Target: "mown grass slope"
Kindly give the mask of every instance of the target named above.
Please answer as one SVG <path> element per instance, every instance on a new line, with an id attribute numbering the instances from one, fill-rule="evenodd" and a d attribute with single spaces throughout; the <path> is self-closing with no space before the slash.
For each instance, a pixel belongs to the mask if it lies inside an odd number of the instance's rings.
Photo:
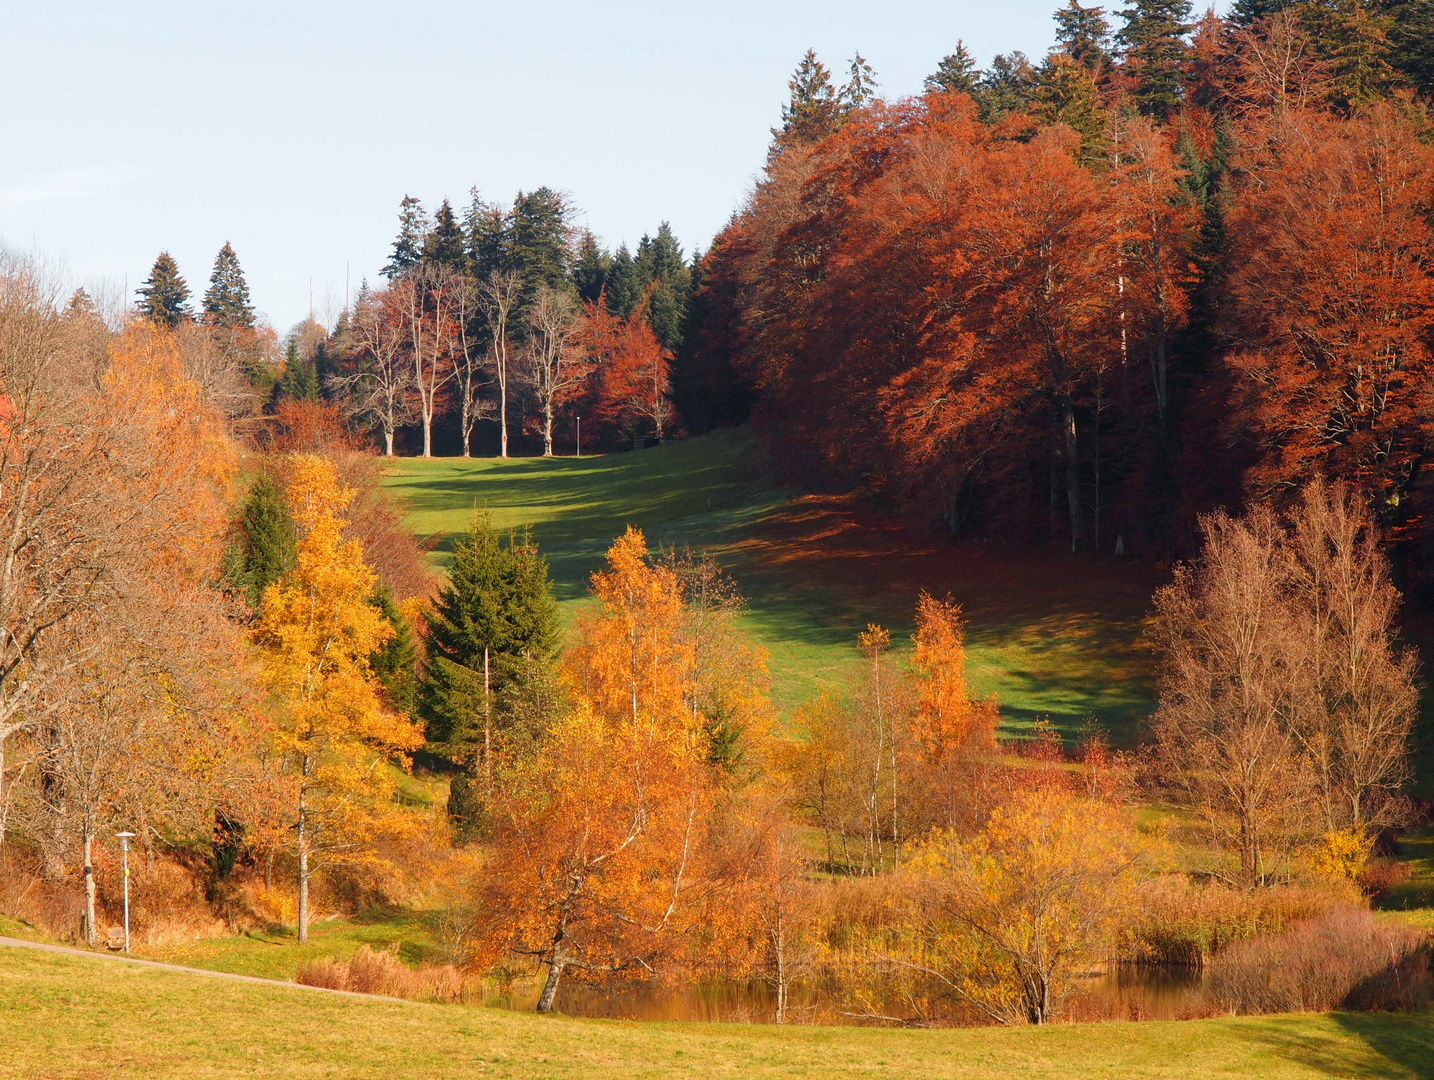
<path id="1" fill-rule="evenodd" d="M 938 1031 L 642 1023 L 576 1020 L 475 1008 L 361 999 L 145 968 L 113 961 L 0 948 L 0 1078 L 101 1079 L 112 1077 L 330 1077 L 363 1078 L 580 1077 L 590 1080 L 671 1077 L 934 1077 L 984 1080 L 997 1078 L 1172 1077 L 1201 1078 L 1426 1077 L 1434 1070 L 1434 1014 L 1309 1016 Z"/>
<path id="2" fill-rule="evenodd" d="M 500 528 L 530 526 L 552 569 L 557 594 L 569 618 L 585 602 L 587 582 L 614 536 L 630 524 L 643 528 L 652 544 L 704 547 L 735 575 L 749 599 L 744 624 L 770 654 L 775 699 L 786 713 L 822 688 L 844 690 L 857 674 L 856 636 L 867 622 L 881 622 L 899 642 L 910 632 L 915 599 L 922 589 L 960 601 L 970 621 L 970 672 L 978 693 L 999 695 L 1007 730 L 1018 730 L 1044 714 L 1072 733 L 1091 714 L 1123 738 L 1151 708 L 1150 660 L 1139 647 L 1140 628 L 1155 578 L 1147 567 L 1066 557 L 1057 551 L 999 551 L 974 545 L 955 546 L 859 507 L 846 499 L 793 496 L 775 486 L 756 438 L 747 430 L 722 432 L 644 451 L 579 459 L 398 459 L 386 471 L 386 485 L 408 506 L 410 527 L 433 542 L 435 563 L 444 564 L 453 536 L 466 528 L 475 506 L 487 506 Z"/>

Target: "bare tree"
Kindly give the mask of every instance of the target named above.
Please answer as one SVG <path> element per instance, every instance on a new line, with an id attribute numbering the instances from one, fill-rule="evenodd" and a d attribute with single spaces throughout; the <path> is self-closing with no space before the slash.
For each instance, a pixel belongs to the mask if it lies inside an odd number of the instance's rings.
<path id="1" fill-rule="evenodd" d="M 455 376 L 457 370 L 452 360 L 458 330 L 454 325 L 454 275 L 452 271 L 435 265 L 422 264 L 390 289 L 402 299 L 408 338 L 408 346 L 423 433 L 423 458 L 432 457 L 431 427 L 443 389 Z"/>
<path id="2" fill-rule="evenodd" d="M 330 376 L 330 386 L 342 390 L 350 415 L 375 421 L 384 435 L 385 456 L 393 456 L 395 430 L 413 415 L 413 374 L 406 351 L 408 336 L 399 312 L 399 298 L 388 291 L 360 298 L 354 308 L 350 330 L 351 340 L 357 360 L 357 367 L 349 374 Z"/>
<path id="3" fill-rule="evenodd" d="M 462 457 L 471 457 L 471 432 L 477 421 L 493 414 L 493 404 L 481 395 L 485 384 L 481 376 L 486 360 L 486 347 L 478 330 L 477 319 L 482 313 L 478 283 L 466 276 L 456 276 L 453 285 L 453 304 L 458 333 L 458 349 L 452 353 L 459 399 Z"/>
<path id="4" fill-rule="evenodd" d="M 519 300 L 522 284 L 520 276 L 514 271 L 495 271 L 478 284 L 478 303 L 487 321 L 491 337 L 491 356 L 499 393 L 500 457 L 508 458 L 508 432 L 507 417 L 509 370 L 509 323 Z"/>
<path id="5" fill-rule="evenodd" d="M 1289 847 L 1302 824 L 1307 778 L 1291 728 L 1298 684 L 1305 677 L 1291 644 L 1299 633 L 1287 597 L 1289 579 L 1280 524 L 1271 509 L 1260 505 L 1241 521 L 1218 513 L 1202 520 L 1204 546 L 1198 564 L 1177 569 L 1175 580 L 1156 595 L 1156 639 L 1165 655 L 1160 704 L 1154 720 L 1156 751 L 1165 777 L 1208 821 L 1218 838 L 1238 854 L 1241 881 L 1252 886 L 1265 878 L 1272 848 Z"/>
<path id="6" fill-rule="evenodd" d="M 45 722 L 56 710 L 50 687 L 84 655 L 48 647 L 57 629 L 112 584 L 109 556 L 122 544 L 114 529 L 110 460 L 118 436 L 99 393 L 104 363 L 104 337 L 95 343 L 90 328 L 59 317 L 56 308 L 57 291 L 42 267 L 9 258 L 0 264 L 0 530 L 0 724 L 0 824 L 9 799 L 5 754 L 7 742 Z"/>
<path id="7" fill-rule="evenodd" d="M 530 336 L 523 356 L 526 380 L 535 394 L 542 417 L 545 458 L 553 456 L 553 422 L 557 406 L 586 380 L 593 368 L 572 345 L 581 328 L 582 316 L 578 301 L 569 293 L 544 287 L 539 290 L 527 315 Z"/>
<path id="8" fill-rule="evenodd" d="M 1398 793 L 1409 773 L 1408 744 L 1418 706 L 1415 652 L 1393 648 L 1398 599 L 1371 515 L 1344 483 L 1328 487 L 1318 479 L 1306 488 L 1290 526 L 1292 600 L 1301 637 L 1294 643 L 1305 650 L 1306 687 L 1299 697 L 1294 729 L 1314 774 L 1320 813 L 1327 831 L 1349 828 L 1365 833 L 1400 821 L 1405 807 Z"/>

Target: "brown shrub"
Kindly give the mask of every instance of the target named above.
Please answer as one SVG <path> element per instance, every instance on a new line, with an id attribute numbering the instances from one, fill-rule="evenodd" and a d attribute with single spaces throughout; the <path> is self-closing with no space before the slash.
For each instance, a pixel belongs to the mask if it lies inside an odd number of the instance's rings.
<path id="1" fill-rule="evenodd" d="M 1368 910 L 1346 906 L 1297 925 L 1285 932 L 1231 945 L 1209 964 L 1207 988 L 1210 998 L 1226 1011 L 1245 1014 L 1347 1010 L 1406 1010 L 1420 1007 L 1434 999 L 1434 982 L 1431 977 L 1428 935 L 1406 925 L 1376 919 Z"/>
<path id="2" fill-rule="evenodd" d="M 1181 965 L 1200 967 L 1229 945 L 1265 934 L 1277 934 L 1296 922 L 1317 917 L 1339 906 L 1357 903 L 1362 898 L 1351 882 L 1333 881 L 1316 885 L 1287 885 L 1244 890 L 1212 882 L 1195 882 L 1182 875 L 1166 875 L 1146 883 L 1139 891 L 1138 908 L 1122 937 L 1121 958 L 1129 962 Z"/>
<path id="3" fill-rule="evenodd" d="M 363 945 L 346 961 L 332 958 L 304 961 L 294 977 L 296 982 L 306 985 L 353 992 L 444 1003 L 456 1003 L 470 999 L 469 987 L 463 976 L 452 965 L 408 967 L 397 956 L 396 947 L 376 952 L 367 945 Z"/>
<path id="4" fill-rule="evenodd" d="M 1404 862 L 1381 860 L 1370 860 L 1359 874 L 1359 884 L 1373 900 L 1386 896 L 1395 888 L 1408 882 L 1412 875 L 1411 864 Z"/>

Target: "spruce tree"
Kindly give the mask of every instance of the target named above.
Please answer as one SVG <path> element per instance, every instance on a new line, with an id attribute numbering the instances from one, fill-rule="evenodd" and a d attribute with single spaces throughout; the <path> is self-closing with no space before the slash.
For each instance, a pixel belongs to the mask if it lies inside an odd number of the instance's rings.
<path id="1" fill-rule="evenodd" d="M 1434 5 L 1425 0 L 1394 0 L 1385 4 L 1384 14 L 1392 19 L 1393 25 L 1388 38 L 1390 49 L 1388 61 L 1423 98 L 1434 96 Z"/>
<path id="2" fill-rule="evenodd" d="M 942 59 L 935 73 L 925 79 L 924 87 L 927 93 L 940 92 L 974 94 L 980 76 L 974 58 L 962 41 L 958 40 L 956 51 Z"/>
<path id="3" fill-rule="evenodd" d="M 808 49 L 789 82 L 790 99 L 782 110 L 782 127 L 771 131 L 779 144 L 811 144 L 819 141 L 840 126 L 842 110 L 836 89 L 832 85 L 830 72 L 818 59 L 814 49 Z"/>
<path id="4" fill-rule="evenodd" d="M 510 220 L 500 205 L 483 201 L 476 188 L 471 191 L 471 202 L 464 219 L 467 253 L 471 271 L 478 280 L 485 280 L 494 272 L 507 268 L 510 233 Z"/>
<path id="5" fill-rule="evenodd" d="M 157 258 L 150 275 L 136 292 L 140 299 L 136 307 L 144 317 L 157 325 L 172 329 L 192 316 L 188 304 L 190 291 L 179 271 L 176 261 L 167 251 L 163 251 Z"/>
<path id="6" fill-rule="evenodd" d="M 601 295 L 613 260 L 611 255 L 599 245 L 591 231 L 584 231 L 579 247 L 579 253 L 573 269 L 573 282 L 583 301 L 596 302 Z"/>
<path id="7" fill-rule="evenodd" d="M 1094 164 L 1105 158 L 1109 148 L 1107 136 L 1108 118 L 1092 71 L 1074 58 L 1062 53 L 1053 53 L 1040 70 L 1032 112 L 1046 123 L 1063 123 L 1081 136 L 1081 158 L 1086 165 Z"/>
<path id="8" fill-rule="evenodd" d="M 511 215 L 505 268 L 518 272 L 524 285 L 520 309 L 524 311 L 542 286 L 560 290 L 569 284 L 571 271 L 570 261 L 571 211 L 560 194 L 545 186 L 530 193 L 519 193 L 515 199 Z"/>
<path id="9" fill-rule="evenodd" d="M 390 280 L 399 277 L 422 261 L 429 229 L 427 218 L 418 199 L 405 195 L 400 204 L 399 232 L 393 244 L 390 259 L 381 272 Z"/>
<path id="10" fill-rule="evenodd" d="M 691 294 L 691 272 L 669 223 L 663 220 L 655 237 L 643 236 L 635 261 L 638 296 L 651 285 L 653 291 L 648 313 L 649 323 L 663 348 L 675 350 L 680 341 L 686 310 Z"/>
<path id="11" fill-rule="evenodd" d="M 1249 25 L 1257 20 L 1277 13 L 1300 2 L 1300 0 L 1235 0 L 1229 15 L 1231 21 L 1240 25 Z"/>
<path id="12" fill-rule="evenodd" d="M 320 385 L 317 371 L 313 362 L 302 357 L 297 338 L 291 337 L 286 352 L 285 372 L 277 385 L 277 391 L 279 395 L 297 400 L 318 400 L 320 396 Z"/>
<path id="13" fill-rule="evenodd" d="M 255 317 L 245 276 L 230 243 L 226 241 L 216 258 L 209 286 L 202 300 L 203 321 L 211 325 L 231 329 L 250 329 L 254 327 Z"/>
<path id="14" fill-rule="evenodd" d="M 1024 53 L 1016 51 L 1008 55 L 997 55 L 993 60 L 991 68 L 982 74 L 977 86 L 975 96 L 980 121 L 987 124 L 995 124 L 1012 112 L 1021 112 L 1028 107 L 1034 97 L 1037 81 L 1037 73 Z"/>
<path id="15" fill-rule="evenodd" d="M 448 200 L 444 198 L 434 215 L 433 226 L 424 242 L 424 260 L 459 271 L 465 270 L 467 261 L 464 233 Z"/>
<path id="16" fill-rule="evenodd" d="M 640 271 L 624 242 L 613 255 L 606 277 L 606 303 L 609 313 L 624 319 L 633 311 L 641 297 L 643 286 Z"/>
<path id="17" fill-rule="evenodd" d="M 411 624 L 394 602 L 387 586 L 380 584 L 371 598 L 370 603 L 379 610 L 394 629 L 393 635 L 370 656 L 370 667 L 383 692 L 386 703 L 394 711 L 410 716 L 415 710 L 417 690 L 417 651 Z"/>
<path id="18" fill-rule="evenodd" d="M 257 615 L 265 589 L 278 582 L 294 565 L 296 556 L 296 531 L 281 487 L 269 473 L 263 472 L 252 484 L 241 507 L 238 532 L 237 557 L 231 581 L 243 591 L 251 611 Z"/>
<path id="19" fill-rule="evenodd" d="M 1102 7 L 1084 7 L 1076 0 L 1069 0 L 1066 7 L 1058 10 L 1054 16 L 1057 26 L 1056 39 L 1061 52 L 1092 71 L 1101 71 L 1109 63 L 1110 29 Z"/>
<path id="20" fill-rule="evenodd" d="M 1189 47 L 1186 39 L 1193 27 L 1191 20 L 1192 0 L 1134 0 L 1133 6 L 1120 12 L 1125 24 L 1117 36 L 1124 50 L 1124 58 L 1135 79 L 1134 97 L 1143 113 L 1163 118 L 1180 105 L 1189 57 Z"/>
<path id="21" fill-rule="evenodd" d="M 428 618 L 426 659 L 418 700 L 419 712 L 426 723 L 430 742 L 439 751 L 471 768 L 484 764 L 483 755 L 491 750 L 501 709 L 499 700 L 511 689 L 519 657 L 550 665 L 556 653 L 558 637 L 557 609 L 550 590 L 547 565 L 527 535 L 500 537 L 486 511 L 476 513 L 470 532 L 455 542 L 448 580 L 436 598 Z"/>
<path id="22" fill-rule="evenodd" d="M 869 105 L 875 98 L 876 79 L 870 64 L 857 52 L 850 63 L 848 80 L 841 92 L 840 99 L 843 113 Z"/>

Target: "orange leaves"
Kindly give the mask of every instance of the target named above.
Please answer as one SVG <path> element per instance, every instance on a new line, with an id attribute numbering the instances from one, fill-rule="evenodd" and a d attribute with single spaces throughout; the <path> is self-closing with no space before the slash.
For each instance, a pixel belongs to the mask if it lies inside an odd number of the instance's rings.
<path id="1" fill-rule="evenodd" d="M 581 350 L 596 373 L 596 420 L 629 429 L 650 422 L 660 438 L 672 414 L 669 392 L 669 364 L 671 356 L 660 344 L 647 319 L 647 302 L 642 302 L 626 319 L 611 315 L 603 301 L 586 303 L 580 342 Z"/>
<path id="2" fill-rule="evenodd" d="M 918 599 L 913 664 L 917 676 L 915 713 L 912 725 L 912 733 L 929 761 L 937 761 L 950 754 L 992 749 L 995 742 L 996 709 L 993 702 L 979 702 L 972 699 L 965 678 L 964 628 L 960 618 L 960 607 L 950 600 L 940 601 L 923 592 Z"/>
<path id="3" fill-rule="evenodd" d="M 1319 471 L 1355 481 L 1394 506 L 1411 487 L 1423 455 L 1430 408 L 1427 389 L 1433 369 L 1428 334 L 1434 323 L 1434 281 L 1428 267 L 1433 237 L 1427 215 L 1428 193 L 1434 185 L 1434 151 L 1419 140 L 1411 124 L 1389 107 L 1344 121 L 1315 112 L 1293 112 L 1250 125 L 1230 232 L 1235 241 L 1225 331 L 1234 346 L 1227 361 L 1234 379 L 1235 431 L 1252 434 L 1261 453 L 1246 482 L 1254 495 L 1282 489 Z"/>
<path id="4" fill-rule="evenodd" d="M 693 666 L 692 645 L 683 636 L 683 610 L 680 583 L 670 568 L 650 565 L 643 533 L 630 527 L 608 550 L 608 569 L 593 574 L 593 593 L 603 605 L 600 616 L 582 625 L 583 641 L 570 655 L 568 671 L 599 717 L 612 726 L 629 732 L 635 744 L 660 741 L 696 754 L 696 733 L 684 703 L 685 681 Z"/>

